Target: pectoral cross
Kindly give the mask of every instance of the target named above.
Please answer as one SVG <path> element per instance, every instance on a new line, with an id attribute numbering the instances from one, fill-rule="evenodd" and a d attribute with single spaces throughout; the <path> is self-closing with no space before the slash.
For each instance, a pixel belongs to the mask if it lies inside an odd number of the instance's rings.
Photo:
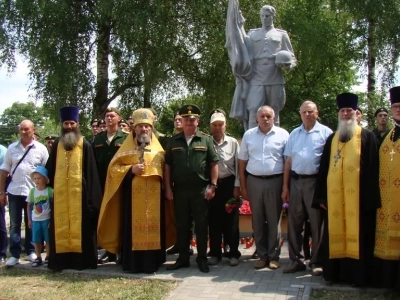
<path id="1" fill-rule="evenodd" d="M 145 160 L 144 162 L 144 152 L 151 152 L 151 150 L 147 149 L 144 148 L 149 145 L 145 143 L 141 143 L 140 146 L 136 147 L 136 150 L 140 151 L 140 153 L 139 160 L 140 164 L 144 164 Z"/>
<path id="2" fill-rule="evenodd" d="M 341 154 L 341 150 L 339 149 L 338 148 L 336 155 L 334 155 L 334 163 L 335 167 L 338 161 L 339 161 L 341 157 L 340 152 Z"/>
<path id="3" fill-rule="evenodd" d="M 396 153 L 393 148 L 390 153 L 389 153 L 391 157 L 391 161 L 393 161 L 394 154 Z"/>

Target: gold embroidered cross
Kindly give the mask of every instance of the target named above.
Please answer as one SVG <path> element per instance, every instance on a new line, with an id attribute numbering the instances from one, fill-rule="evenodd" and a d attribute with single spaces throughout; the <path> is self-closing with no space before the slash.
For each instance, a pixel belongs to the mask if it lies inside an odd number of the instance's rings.
<path id="1" fill-rule="evenodd" d="M 393 148 L 390 153 L 389 153 L 391 157 L 391 161 L 393 161 L 394 154 L 396 153 Z"/>

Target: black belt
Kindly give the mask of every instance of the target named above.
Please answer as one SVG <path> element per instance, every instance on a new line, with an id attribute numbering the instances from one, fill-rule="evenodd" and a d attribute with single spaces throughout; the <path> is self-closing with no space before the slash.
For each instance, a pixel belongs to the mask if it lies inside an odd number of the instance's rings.
<path id="1" fill-rule="evenodd" d="M 280 173 L 282 174 L 266 175 L 255 175 L 248 173 L 250 176 L 261 179 L 270 179 L 280 177 L 284 174 Z"/>
<path id="2" fill-rule="evenodd" d="M 292 171 L 291 172 L 291 178 L 295 179 L 296 180 L 306 178 L 310 178 L 317 177 L 317 174 L 313 174 L 309 175 L 305 174 L 297 174 L 296 172 Z"/>

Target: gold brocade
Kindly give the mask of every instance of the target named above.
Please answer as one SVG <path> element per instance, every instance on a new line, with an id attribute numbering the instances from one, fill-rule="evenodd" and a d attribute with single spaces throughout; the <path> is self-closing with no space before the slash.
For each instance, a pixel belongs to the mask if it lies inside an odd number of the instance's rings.
<path id="1" fill-rule="evenodd" d="M 146 147 L 146 151 L 144 155 L 145 166 L 143 175 L 135 175 L 132 184 L 132 193 L 133 197 L 132 210 L 132 250 L 155 250 L 161 248 L 160 235 L 159 236 L 161 223 L 160 214 L 160 180 L 163 176 L 164 158 L 165 154 L 163 149 L 153 133 L 152 138 L 151 145 Z M 112 253 L 118 253 L 120 247 L 122 228 L 122 182 L 125 176 L 132 166 L 139 163 L 140 150 L 136 150 L 138 146 L 136 141 L 130 133 L 109 164 L 103 199 L 101 207 L 97 231 L 98 236 L 98 244 L 105 249 Z"/>
<path id="2" fill-rule="evenodd" d="M 82 253 L 82 234 L 81 230 L 82 222 L 82 175 L 83 139 L 82 137 L 72 151 L 66 151 L 61 141 L 59 143 L 57 149 L 56 169 L 54 181 L 54 209 L 55 253 L 64 253 L 71 252 Z"/>
<path id="3" fill-rule="evenodd" d="M 393 134 L 389 133 L 386 137 L 381 146 L 379 152 L 380 167 L 379 178 L 381 201 L 381 208 L 377 210 L 377 216 L 376 233 L 374 255 L 379 258 L 389 260 L 394 260 L 398 261 L 400 256 L 400 204 L 399 200 L 400 184 L 400 141 L 395 141 L 394 146 L 390 138 Z"/>
<path id="4" fill-rule="evenodd" d="M 330 163 L 327 182 L 328 188 L 328 207 L 329 221 L 328 225 L 329 235 L 329 255 L 330 259 L 339 258 L 348 258 L 359 259 L 359 199 L 360 177 L 361 139 L 361 127 L 356 126 L 354 136 L 345 145 L 339 141 L 337 131 L 332 139 Z M 341 157 L 335 167 L 335 155 L 338 149 L 341 149 Z"/>

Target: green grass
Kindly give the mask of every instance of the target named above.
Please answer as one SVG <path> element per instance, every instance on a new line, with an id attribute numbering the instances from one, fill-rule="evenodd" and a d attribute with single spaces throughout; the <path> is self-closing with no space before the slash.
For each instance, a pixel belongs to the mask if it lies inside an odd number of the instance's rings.
<path id="1" fill-rule="evenodd" d="M 396 291 L 381 290 L 381 291 L 376 290 L 350 291 L 329 290 L 323 289 L 313 289 L 310 298 L 312 300 L 320 299 L 327 300 L 345 300 L 349 299 L 354 300 L 396 300 L 400 299 L 400 293 Z"/>
<path id="2" fill-rule="evenodd" d="M 124 299 L 147 300 L 163 299 L 169 291 L 176 287 L 177 283 L 154 280 L 141 280 L 125 278 L 112 278 L 73 273 L 54 273 L 50 271 L 43 271 L 27 270 L 20 268 L 10 268 L 0 267 L 0 279 L 1 283 L 0 294 L 0 299 L 21 299 L 38 300 L 81 299 L 85 300 L 96 299 Z"/>

